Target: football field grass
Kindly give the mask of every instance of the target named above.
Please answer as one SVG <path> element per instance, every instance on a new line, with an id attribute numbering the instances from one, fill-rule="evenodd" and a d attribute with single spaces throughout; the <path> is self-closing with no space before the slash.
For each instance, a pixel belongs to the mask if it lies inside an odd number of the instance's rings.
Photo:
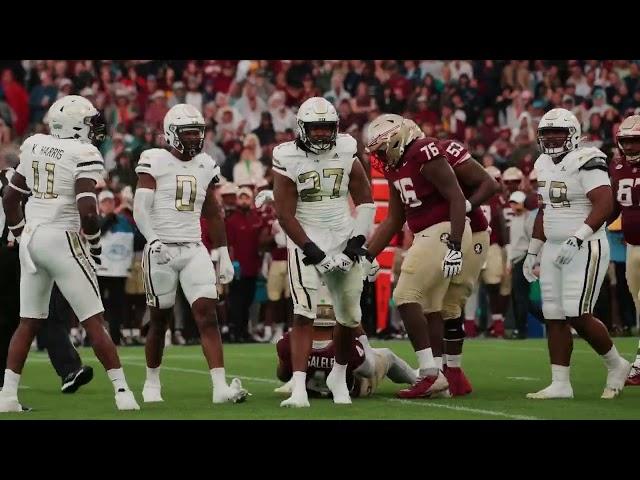
<path id="1" fill-rule="evenodd" d="M 238 376 L 252 395 L 245 403 L 213 405 L 211 401 L 211 380 L 199 346 L 166 348 L 161 376 L 165 403 L 143 405 L 141 393 L 145 372 L 144 347 L 131 347 L 119 349 L 129 384 L 142 407 L 138 412 L 118 412 L 115 407 L 112 388 L 103 370 L 90 349 L 84 348 L 79 351 L 85 363 L 94 366 L 94 380 L 72 395 L 60 394 L 60 383 L 45 353 L 31 352 L 23 374 L 19 397 L 22 404 L 33 408 L 32 412 L 1 415 L 0 419 L 307 419 L 503 419 L 527 420 L 548 419 L 640 419 L 640 387 L 627 388 L 617 400 L 607 401 L 599 398 L 605 383 L 606 371 L 601 359 L 582 340 L 575 340 L 571 375 L 575 398 L 571 400 L 539 401 L 526 399 L 525 394 L 545 387 L 551 381 L 545 340 L 508 341 L 479 339 L 466 342 L 463 366 L 474 387 L 473 394 L 461 398 L 430 400 L 402 400 L 395 398 L 395 392 L 402 387 L 385 380 L 373 397 L 354 400 L 352 405 L 334 405 L 331 400 L 310 398 L 311 409 L 280 409 L 279 404 L 284 397 L 272 391 L 281 384 L 275 376 L 276 360 L 274 345 L 225 345 L 227 377 Z M 373 341 L 373 347 L 387 346 L 415 366 L 415 358 L 408 341 Z M 637 338 L 617 338 L 615 342 L 620 352 L 629 360 L 635 358 Z"/>

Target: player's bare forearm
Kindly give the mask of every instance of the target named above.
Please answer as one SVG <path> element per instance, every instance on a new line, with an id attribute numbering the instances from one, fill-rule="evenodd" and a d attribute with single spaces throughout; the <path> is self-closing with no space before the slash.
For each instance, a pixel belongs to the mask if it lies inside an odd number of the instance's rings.
<path id="1" fill-rule="evenodd" d="M 455 172 L 458 179 L 462 184 L 474 190 L 472 195 L 467 199 L 471 204 L 473 209 L 483 204 L 499 191 L 500 187 L 497 181 L 487 173 L 484 169 L 475 159 L 471 158 L 455 168 Z"/>
<path id="2" fill-rule="evenodd" d="M 398 192 L 390 181 L 389 184 L 389 190 L 390 194 L 389 203 L 389 208 L 387 216 L 378 226 L 371 237 L 367 245 L 367 249 L 372 257 L 376 257 L 389 243 L 392 239 L 394 235 L 398 233 L 402 228 L 406 219 L 403 205 Z"/>
<path id="3" fill-rule="evenodd" d="M 349 180 L 349 192 L 354 202 L 355 206 L 368 203 L 373 203 L 373 200 L 370 183 L 361 162 L 358 158 L 355 158 L 352 167 Z"/>
<path id="4" fill-rule="evenodd" d="M 449 206 L 451 227 L 450 240 L 455 243 L 461 244 L 465 226 L 466 218 L 465 198 L 458 182 L 456 175 L 447 161 L 444 157 L 438 157 L 429 162 L 424 164 L 421 170 L 422 174 L 430 181 L 444 198 L 449 202 Z"/>
<path id="5" fill-rule="evenodd" d="M 9 227 L 20 224 L 24 219 L 23 212 L 21 206 L 26 195 L 8 185 L 4 190 L 2 201 L 4 211 L 6 218 L 6 222 Z M 11 183 L 22 190 L 28 191 L 25 179 L 23 176 L 16 172 L 15 172 L 11 181 Z M 13 236 L 18 236 L 22 233 L 23 226 L 16 229 L 12 229 Z"/>
<path id="6" fill-rule="evenodd" d="M 592 210 L 585 220 L 584 223 L 588 225 L 594 232 L 598 231 L 612 214 L 614 210 L 614 203 L 611 186 L 607 185 L 602 185 L 588 192 L 587 195 L 592 204 Z"/>
<path id="7" fill-rule="evenodd" d="M 534 223 L 532 238 L 540 240 L 544 242 L 546 241 L 546 237 L 544 233 L 543 219 L 544 211 L 544 205 L 541 205 L 537 213 Z"/>
<path id="8" fill-rule="evenodd" d="M 298 194 L 296 186 L 290 179 L 276 172 L 274 178 L 274 199 L 277 218 L 281 227 L 289 238 L 298 246 L 302 248 L 306 243 L 310 241 L 303 228 L 295 217 L 298 199 Z"/>
<path id="9" fill-rule="evenodd" d="M 82 230 L 85 235 L 95 235 L 100 229 L 99 218 L 97 204 L 97 199 L 95 195 L 96 188 L 96 183 L 93 179 L 85 178 L 78 178 L 75 183 L 76 201 L 80 218 Z"/>
<path id="10" fill-rule="evenodd" d="M 226 229 L 224 221 L 220 214 L 220 208 L 215 197 L 214 188 L 212 184 L 208 189 L 203 208 L 202 215 L 207 221 L 209 235 L 213 248 L 218 248 L 227 245 Z"/>

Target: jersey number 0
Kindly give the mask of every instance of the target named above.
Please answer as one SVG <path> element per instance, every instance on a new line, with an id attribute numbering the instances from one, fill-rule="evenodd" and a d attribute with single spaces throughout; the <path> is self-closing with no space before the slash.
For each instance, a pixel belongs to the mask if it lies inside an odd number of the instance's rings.
<path id="1" fill-rule="evenodd" d="M 197 181 L 195 177 L 190 175 L 176 175 L 177 184 L 175 202 L 176 209 L 179 211 L 194 211 L 196 196 L 196 189 Z M 189 189 L 188 198 L 185 200 L 185 190 Z"/>

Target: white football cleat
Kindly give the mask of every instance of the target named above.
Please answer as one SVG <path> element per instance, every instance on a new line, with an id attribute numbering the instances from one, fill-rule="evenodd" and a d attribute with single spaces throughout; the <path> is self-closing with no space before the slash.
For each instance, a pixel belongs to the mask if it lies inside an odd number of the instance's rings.
<path id="1" fill-rule="evenodd" d="M 326 384 L 332 394 L 333 398 L 333 402 L 336 404 L 350 404 L 352 403 L 346 383 L 346 381 L 344 378 L 338 379 L 333 369 L 329 374 L 326 379 Z"/>
<path id="2" fill-rule="evenodd" d="M 526 396 L 527 399 L 537 399 L 541 400 L 556 399 L 569 399 L 573 398 L 573 391 L 571 385 L 568 383 L 553 383 L 544 389 L 534 393 L 528 393 Z"/>
<path id="3" fill-rule="evenodd" d="M 601 397 L 603 399 L 613 399 L 619 396 L 623 389 L 626 381 L 631 369 L 631 364 L 623 358 L 617 367 L 608 371 L 606 386 Z"/>
<path id="4" fill-rule="evenodd" d="M 299 392 L 295 392 L 287 399 L 281 402 L 280 405 L 282 407 L 301 408 L 305 408 L 310 407 L 310 405 L 307 394 L 306 389 Z"/>
<path id="5" fill-rule="evenodd" d="M 142 393 L 144 402 L 147 403 L 163 402 L 163 399 L 161 395 L 161 384 L 156 384 L 150 383 L 145 381 Z"/>
<path id="6" fill-rule="evenodd" d="M 123 390 L 116 393 L 115 398 L 117 408 L 122 411 L 131 410 L 140 410 L 138 403 L 137 403 L 133 394 L 130 390 Z"/>
<path id="7" fill-rule="evenodd" d="M 17 396 L 4 396 L 0 390 L 0 413 L 20 412 L 24 411 L 21 405 L 18 401 Z"/>
<path id="8" fill-rule="evenodd" d="M 286 383 L 274 389 L 274 392 L 277 393 L 291 394 L 293 391 L 293 378 Z"/>
<path id="9" fill-rule="evenodd" d="M 227 402 L 238 403 L 243 403 L 250 394 L 247 390 L 243 388 L 240 379 L 234 377 L 229 386 L 225 385 L 224 387 L 214 389 L 213 394 L 213 403 L 218 404 Z"/>

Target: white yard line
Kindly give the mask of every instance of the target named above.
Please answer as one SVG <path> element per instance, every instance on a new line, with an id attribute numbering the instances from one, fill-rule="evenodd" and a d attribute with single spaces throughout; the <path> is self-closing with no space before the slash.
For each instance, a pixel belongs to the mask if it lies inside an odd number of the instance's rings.
<path id="1" fill-rule="evenodd" d="M 536 381 L 540 380 L 540 378 L 534 377 L 518 376 L 520 377 L 505 377 L 510 380 L 523 381 Z"/>
<path id="2" fill-rule="evenodd" d="M 503 417 L 520 420 L 537 420 L 540 418 L 531 416 L 512 414 L 503 411 L 480 409 L 442 403 L 432 403 L 428 401 L 415 401 L 403 399 L 386 399 L 386 401 L 403 404 L 421 406 L 431 408 L 440 408 L 452 410 L 486 415 Z"/>
<path id="3" fill-rule="evenodd" d="M 404 404 L 446 409 L 486 415 L 503 417 L 521 420 L 537 420 L 537 417 L 522 415 L 512 414 L 505 412 L 494 410 L 479 409 L 441 403 L 431 403 L 428 401 L 415 401 L 399 399 L 391 399 L 385 398 L 384 401 Z M 241 376 L 228 373 L 227 376 L 232 377 L 237 377 L 244 380 L 280 385 L 282 382 L 277 380 L 258 377 Z M 180 372 L 185 373 L 191 373 L 209 375 L 209 372 L 199 370 L 174 367 L 168 367 L 162 366 L 163 370 Z M 127 361 L 122 363 L 133 366 L 146 367 L 145 363 L 139 363 Z"/>

